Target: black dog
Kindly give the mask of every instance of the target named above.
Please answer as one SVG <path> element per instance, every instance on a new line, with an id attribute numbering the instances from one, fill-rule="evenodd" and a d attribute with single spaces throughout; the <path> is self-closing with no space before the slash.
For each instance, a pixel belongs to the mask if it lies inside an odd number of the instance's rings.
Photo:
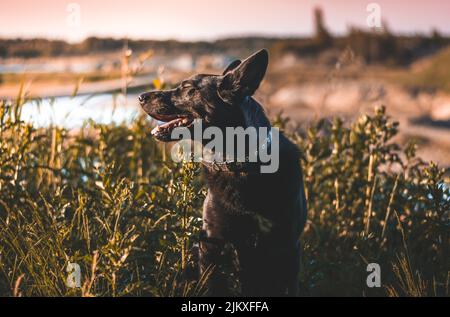
<path id="1" fill-rule="evenodd" d="M 208 287 L 210 295 L 228 295 L 226 276 L 219 269 L 226 261 L 223 254 L 226 245 L 232 245 L 237 254 L 241 295 L 248 296 L 297 296 L 300 249 L 299 238 L 305 224 L 307 211 L 298 151 L 295 145 L 280 133 L 279 142 L 279 167 L 276 173 L 260 173 L 258 167 L 261 162 L 237 164 L 228 163 L 221 165 L 205 163 L 205 167 L 209 189 L 203 211 L 203 231 L 200 241 L 200 267 L 203 272 L 209 267 L 215 268 L 209 278 Z M 160 141 L 171 141 L 171 131 L 178 126 L 191 127 L 194 119 L 202 119 L 204 127 L 213 126 L 223 129 L 227 127 L 271 127 L 261 106 L 251 97 L 259 86 L 265 74 L 268 64 L 268 52 L 262 49 L 242 62 L 236 60 L 220 75 L 197 75 L 181 83 L 177 88 L 165 91 L 152 91 L 140 95 L 139 100 L 145 112 L 155 119 L 166 122 L 152 131 L 153 136 Z"/>

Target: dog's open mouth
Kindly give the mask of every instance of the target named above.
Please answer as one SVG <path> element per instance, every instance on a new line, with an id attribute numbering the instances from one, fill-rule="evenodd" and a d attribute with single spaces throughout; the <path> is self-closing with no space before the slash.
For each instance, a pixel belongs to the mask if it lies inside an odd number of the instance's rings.
<path id="1" fill-rule="evenodd" d="M 151 135 L 157 139 L 161 141 L 168 141 L 172 140 L 171 136 L 172 132 L 175 128 L 183 127 L 187 127 L 191 126 L 194 120 L 191 116 L 181 116 L 175 115 L 173 116 L 151 116 L 155 119 L 163 123 L 158 125 L 151 131 Z"/>

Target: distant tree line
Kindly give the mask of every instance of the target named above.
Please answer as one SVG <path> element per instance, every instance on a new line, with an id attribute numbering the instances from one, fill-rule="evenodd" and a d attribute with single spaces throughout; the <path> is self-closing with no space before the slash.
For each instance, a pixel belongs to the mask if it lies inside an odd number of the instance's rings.
<path id="1" fill-rule="evenodd" d="M 315 35 L 307 39 L 291 39 L 281 40 L 274 44 L 272 51 L 277 54 L 292 53 L 299 56 L 314 56 L 326 50 L 335 48 L 340 49 L 350 48 L 356 56 L 360 57 L 366 64 L 374 64 L 379 63 L 397 65 L 407 65 L 420 58 L 434 53 L 446 46 L 450 45 L 450 38 L 443 36 L 435 29 L 430 36 L 422 35 L 400 36 L 393 35 L 389 30 L 386 22 L 380 29 L 374 29 L 369 31 L 353 27 L 349 31 L 347 35 L 342 37 L 333 37 L 324 24 L 323 14 L 321 9 L 317 8 L 314 13 L 315 21 Z"/>
<path id="2" fill-rule="evenodd" d="M 4 58 L 13 57 L 26 58 L 41 57 L 72 56 L 121 50 L 128 41 L 128 47 L 136 51 L 152 49 L 161 54 L 189 52 L 193 54 L 220 53 L 242 54 L 263 47 L 272 47 L 275 53 L 282 54 L 290 52 L 302 56 L 312 56 L 328 49 L 349 47 L 367 63 L 379 63 L 408 64 L 419 58 L 433 53 L 441 48 L 450 44 L 450 38 L 441 36 L 438 32 L 434 32 L 432 36 L 396 36 L 386 31 L 380 32 L 368 32 L 353 27 L 347 36 L 341 37 L 333 37 L 328 33 L 322 33 L 318 36 L 310 38 L 267 38 L 249 37 L 224 39 L 213 42 L 182 42 L 174 40 L 159 41 L 153 40 L 132 40 L 90 37 L 79 43 L 73 44 L 60 40 L 36 39 L 0 39 L 0 57 Z"/>
<path id="3" fill-rule="evenodd" d="M 249 51 L 257 47 L 270 47 L 273 42 L 278 39 L 253 37 L 223 39 L 213 42 L 200 41 L 198 42 L 183 42 L 175 40 L 166 40 L 162 41 L 152 40 L 133 40 L 109 38 L 90 37 L 81 42 L 73 44 L 60 40 L 52 40 L 40 38 L 34 39 L 0 39 L 0 57 L 6 58 L 11 57 L 27 58 L 40 57 L 69 56 L 84 55 L 92 53 L 107 52 L 121 50 L 127 42 L 128 47 L 136 51 L 152 49 L 159 53 L 175 53 L 180 52 L 201 53 L 208 53 L 228 51 L 242 51 L 243 47 Z"/>

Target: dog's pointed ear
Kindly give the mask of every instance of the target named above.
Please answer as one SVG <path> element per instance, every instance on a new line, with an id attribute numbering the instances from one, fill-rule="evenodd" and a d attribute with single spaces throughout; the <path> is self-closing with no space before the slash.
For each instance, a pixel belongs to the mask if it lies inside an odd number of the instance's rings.
<path id="1" fill-rule="evenodd" d="M 219 89 L 222 97 L 228 100 L 233 100 L 253 95 L 258 88 L 265 75 L 268 65 L 269 56 L 267 50 L 263 49 L 252 55 L 246 59 L 231 71 L 225 74 Z"/>
<path id="2" fill-rule="evenodd" d="M 223 72 L 222 75 L 226 75 L 228 73 L 232 71 L 241 64 L 241 60 L 233 60 L 235 61 L 231 62 Z"/>

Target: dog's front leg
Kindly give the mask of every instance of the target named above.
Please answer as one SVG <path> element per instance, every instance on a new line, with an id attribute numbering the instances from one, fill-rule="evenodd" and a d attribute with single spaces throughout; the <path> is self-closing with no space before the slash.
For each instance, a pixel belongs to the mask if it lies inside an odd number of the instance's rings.
<path id="1" fill-rule="evenodd" d="M 202 231 L 200 242 L 199 255 L 200 280 L 204 280 L 207 291 L 207 295 L 212 296 L 229 296 L 230 292 L 227 277 L 225 273 L 226 269 L 224 266 L 227 262 L 225 254 L 225 246 L 223 242 L 211 237 L 207 237 L 205 231 Z"/>
<path id="2" fill-rule="evenodd" d="M 226 272 L 230 263 L 229 254 L 227 251 L 228 244 L 224 237 L 224 229 L 226 226 L 226 216 L 222 209 L 220 204 L 215 201 L 213 193 L 209 191 L 204 202 L 203 211 L 203 228 L 200 235 L 199 262 L 200 274 L 201 279 L 205 279 L 208 291 L 208 295 L 213 296 L 226 296 L 230 295 L 230 288 Z"/>

